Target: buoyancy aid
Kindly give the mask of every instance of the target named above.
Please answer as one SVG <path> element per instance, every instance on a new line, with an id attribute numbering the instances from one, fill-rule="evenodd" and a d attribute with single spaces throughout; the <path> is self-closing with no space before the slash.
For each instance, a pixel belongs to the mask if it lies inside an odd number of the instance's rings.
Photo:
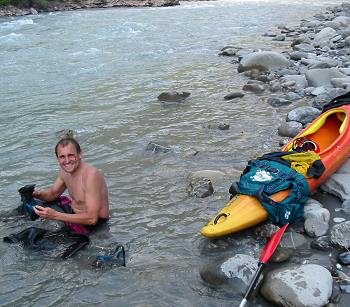
<path id="1" fill-rule="evenodd" d="M 269 218 L 273 223 L 281 225 L 291 222 L 301 220 L 303 216 L 303 207 L 307 200 L 310 191 L 306 178 L 308 176 L 321 176 L 324 170 L 324 166 L 318 155 L 311 152 L 302 153 L 296 152 L 272 152 L 264 155 L 256 159 L 250 161 L 241 176 L 239 182 L 231 184 L 230 192 L 236 191 L 241 194 L 249 195 L 257 197 L 269 214 Z M 290 190 L 289 194 L 285 199 L 280 202 L 273 201 L 270 196 L 282 190 Z"/>

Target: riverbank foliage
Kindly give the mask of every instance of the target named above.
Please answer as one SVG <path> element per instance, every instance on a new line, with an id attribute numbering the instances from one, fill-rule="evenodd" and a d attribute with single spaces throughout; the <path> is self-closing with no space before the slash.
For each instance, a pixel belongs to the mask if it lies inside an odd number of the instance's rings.
<path id="1" fill-rule="evenodd" d="M 30 7 L 37 9 L 45 9 L 48 7 L 50 0 L 0 0 L 0 6 L 7 6 L 11 5 L 20 8 L 32 8 Z"/>

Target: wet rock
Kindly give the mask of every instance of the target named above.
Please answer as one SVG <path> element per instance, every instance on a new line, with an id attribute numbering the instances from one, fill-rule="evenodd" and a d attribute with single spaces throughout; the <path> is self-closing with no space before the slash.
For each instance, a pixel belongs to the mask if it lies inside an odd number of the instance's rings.
<path id="1" fill-rule="evenodd" d="M 185 150 L 184 155 L 184 156 L 188 157 L 192 156 L 196 156 L 199 152 L 200 151 L 192 148 L 189 149 Z"/>
<path id="2" fill-rule="evenodd" d="M 284 234 L 280 244 L 281 247 L 287 247 L 285 248 L 295 249 L 304 245 L 307 241 L 305 237 L 301 234 L 294 231 L 289 231 L 285 233 Z"/>
<path id="3" fill-rule="evenodd" d="M 239 91 L 235 92 L 229 94 L 225 96 L 224 97 L 225 100 L 232 100 L 236 98 L 240 98 L 244 97 L 244 93 Z"/>
<path id="4" fill-rule="evenodd" d="M 272 81 L 270 85 L 270 91 L 274 93 L 280 91 L 281 89 L 281 85 L 279 81 L 275 80 L 276 81 Z"/>
<path id="5" fill-rule="evenodd" d="M 299 100 L 303 97 L 302 96 L 294 92 L 288 92 L 285 96 L 286 100 L 290 101 L 292 101 L 290 102 Z"/>
<path id="6" fill-rule="evenodd" d="M 339 198 L 343 201 L 349 199 L 350 199 L 350 174 L 339 173 L 335 173 L 323 184 L 320 187 L 320 189 Z"/>
<path id="7" fill-rule="evenodd" d="M 282 147 L 283 147 L 289 143 L 292 139 L 291 137 L 287 137 L 289 138 L 284 138 L 279 141 L 279 146 Z"/>
<path id="8" fill-rule="evenodd" d="M 278 41 L 285 41 L 286 37 L 286 35 L 282 34 L 276 36 L 271 40 Z"/>
<path id="9" fill-rule="evenodd" d="M 285 233 L 281 241 L 280 246 L 283 247 L 291 249 L 297 249 L 297 248 L 302 246 L 307 243 L 306 237 L 301 234 L 297 233 L 294 231 L 289 231 Z"/>
<path id="10" fill-rule="evenodd" d="M 313 211 L 313 210 L 317 210 L 324 207 L 323 206 L 319 201 L 318 201 L 310 197 L 309 197 L 304 206 L 304 218 L 306 218 L 307 214 Z"/>
<path id="11" fill-rule="evenodd" d="M 290 259 L 293 254 L 293 252 L 292 250 L 288 248 L 285 248 L 278 246 L 273 255 L 270 259 L 270 262 L 273 263 L 280 263 L 285 262 Z"/>
<path id="12" fill-rule="evenodd" d="M 313 100 L 312 105 L 312 106 L 321 110 L 324 104 L 328 103 L 334 98 L 341 95 L 345 94 L 347 91 L 346 89 L 334 88 L 327 88 L 325 92 L 319 95 Z"/>
<path id="13" fill-rule="evenodd" d="M 171 148 L 160 145 L 156 143 L 150 142 L 149 142 L 146 148 L 146 151 L 149 151 L 153 153 L 166 153 L 172 150 L 171 149 Z"/>
<path id="14" fill-rule="evenodd" d="M 346 27 L 350 25 L 350 18 L 346 16 L 338 16 L 334 18 L 333 21 L 334 22 L 340 23 L 341 27 Z"/>
<path id="15" fill-rule="evenodd" d="M 331 84 L 334 86 L 332 87 L 343 88 L 348 88 L 346 87 L 350 86 L 350 77 L 346 77 L 344 78 L 332 78 L 331 80 Z"/>
<path id="16" fill-rule="evenodd" d="M 264 92 L 265 89 L 264 86 L 256 83 L 248 83 L 243 86 L 243 90 L 246 91 L 252 92 L 255 93 L 260 93 Z"/>
<path id="17" fill-rule="evenodd" d="M 336 223 L 340 223 L 346 221 L 346 219 L 344 218 L 335 217 L 337 218 L 333 218 L 333 222 Z"/>
<path id="18" fill-rule="evenodd" d="M 314 38 L 313 45 L 316 47 L 322 47 L 326 46 L 330 44 L 330 40 L 336 36 L 337 34 L 336 30 L 332 29 L 334 28 L 327 27 L 325 28 L 324 28 L 316 34 Z"/>
<path id="19" fill-rule="evenodd" d="M 350 46 L 350 37 L 347 37 L 344 41 L 344 42 L 346 46 Z"/>
<path id="20" fill-rule="evenodd" d="M 209 129 L 227 130 L 230 128 L 230 125 L 226 123 L 221 123 L 217 124 L 209 124 L 203 127 L 205 127 Z"/>
<path id="21" fill-rule="evenodd" d="M 323 86 L 319 87 L 317 87 L 313 89 L 310 93 L 312 95 L 317 96 L 323 94 L 327 92 L 327 89 Z"/>
<path id="22" fill-rule="evenodd" d="M 341 27 L 340 23 L 333 20 L 331 21 L 329 21 L 325 22 L 324 26 L 329 27 L 335 30 L 339 30 L 340 26 Z"/>
<path id="23" fill-rule="evenodd" d="M 190 96 L 190 93 L 188 92 L 179 92 L 173 91 L 175 92 L 164 92 L 162 93 L 157 97 L 159 101 L 164 102 L 183 102 L 186 98 Z"/>
<path id="24" fill-rule="evenodd" d="M 314 200 L 309 200 L 304 208 L 304 220 L 305 218 L 304 226 L 306 233 L 311 237 L 318 237 L 322 236 L 326 234 L 329 228 L 330 214 L 329 210 L 320 206 L 318 202 Z"/>
<path id="25" fill-rule="evenodd" d="M 313 107 L 307 106 L 303 107 L 299 107 L 292 110 L 287 114 L 287 121 L 294 121 L 299 122 L 304 125 L 313 121 L 321 112 L 320 110 Z"/>
<path id="26" fill-rule="evenodd" d="M 276 52 L 270 51 L 262 51 L 258 52 L 255 52 L 248 54 L 242 58 L 239 64 L 238 72 L 243 72 L 247 70 L 257 69 L 262 71 L 267 70 L 275 70 L 280 68 L 289 66 L 289 61 L 282 55 Z"/>
<path id="27" fill-rule="evenodd" d="M 302 44 L 302 43 L 311 44 L 312 41 L 307 35 L 303 34 L 299 36 L 294 39 L 293 40 L 291 43 L 291 47 Z"/>
<path id="28" fill-rule="evenodd" d="M 341 291 L 341 292 L 345 293 L 350 294 L 350 285 L 341 285 L 339 286 Z"/>
<path id="29" fill-rule="evenodd" d="M 302 44 L 295 45 L 293 46 L 293 50 L 296 51 L 304 52 L 305 53 L 309 53 L 314 51 L 315 49 L 311 44 L 305 43 L 300 43 Z"/>
<path id="30" fill-rule="evenodd" d="M 240 292 L 243 292 L 250 282 L 257 269 L 257 261 L 252 257 L 248 255 L 240 254 L 236 254 L 235 256 L 228 258 L 223 261 L 217 261 L 216 263 L 210 264 L 206 266 L 200 271 L 200 275 L 203 280 L 213 285 L 219 286 L 230 280 L 235 280 L 240 282 L 241 290 Z"/>
<path id="31" fill-rule="evenodd" d="M 270 97 L 267 99 L 267 103 L 272 106 L 275 107 L 279 107 L 289 105 L 293 102 L 284 98 L 278 97 Z"/>
<path id="32" fill-rule="evenodd" d="M 189 184 L 187 189 L 189 196 L 194 196 L 200 198 L 204 198 L 209 196 L 213 194 L 214 190 L 213 185 L 210 179 L 206 178 L 192 178 Z"/>
<path id="33" fill-rule="evenodd" d="M 323 267 L 315 264 L 305 264 L 307 265 L 295 266 L 289 266 L 285 268 L 277 269 L 269 272 L 266 277 L 262 285 L 260 292 L 266 299 L 280 306 L 301 306 L 305 307 L 314 306 L 323 306 L 328 303 L 332 293 L 332 288 L 333 280 L 329 271 Z"/>
<path id="34" fill-rule="evenodd" d="M 334 86 L 331 83 L 331 79 L 336 78 L 341 78 L 346 77 L 338 70 L 340 69 L 336 68 L 332 67 L 333 68 L 323 69 L 314 69 L 308 70 L 305 74 L 307 80 L 310 87 L 311 86 L 316 87 L 323 86 L 331 88 Z"/>
<path id="35" fill-rule="evenodd" d="M 350 199 L 345 200 L 342 204 L 342 210 L 346 215 L 350 215 Z"/>
<path id="36" fill-rule="evenodd" d="M 37 15 L 38 13 L 38 11 L 34 8 L 30 8 L 29 11 L 31 15 Z"/>
<path id="37" fill-rule="evenodd" d="M 343 252 L 338 255 L 338 259 L 340 263 L 346 265 L 350 265 L 350 252 Z"/>
<path id="38" fill-rule="evenodd" d="M 303 75 L 288 75 L 281 78 L 281 82 L 287 82 L 294 81 L 296 89 L 297 88 L 302 89 L 307 87 L 308 85 L 308 83 L 305 76 Z"/>
<path id="39" fill-rule="evenodd" d="M 299 51 L 295 51 L 290 53 L 290 57 L 292 60 L 299 61 L 304 58 L 308 58 L 308 53 L 306 52 Z"/>
<path id="40" fill-rule="evenodd" d="M 280 136 L 287 137 L 293 137 L 299 133 L 303 128 L 303 127 L 302 123 L 295 121 L 287 121 L 289 122 L 284 122 L 280 125 L 278 129 L 278 133 Z"/>
<path id="41" fill-rule="evenodd" d="M 266 238 L 268 239 L 272 237 L 274 233 L 276 233 L 280 228 L 277 226 L 271 223 L 267 223 L 260 226 L 256 227 L 254 231 L 255 235 L 260 236 L 258 237 Z"/>
<path id="42" fill-rule="evenodd" d="M 339 224 L 333 226 L 331 230 L 331 243 L 339 246 L 343 248 L 349 248 L 350 246 L 350 221 L 346 221 L 346 222 Z"/>
<path id="43" fill-rule="evenodd" d="M 237 54 L 240 49 L 240 48 L 229 46 L 225 46 L 227 47 L 222 48 L 219 54 L 219 55 L 224 56 L 237 56 Z"/>
<path id="44" fill-rule="evenodd" d="M 189 179 L 203 178 L 207 178 L 211 180 L 210 181 L 214 182 L 214 183 L 225 178 L 226 177 L 226 173 L 223 172 L 218 170 L 202 170 L 193 172 L 189 175 Z"/>
<path id="45" fill-rule="evenodd" d="M 230 127 L 230 125 L 225 123 L 221 123 L 218 125 L 218 129 L 221 130 L 228 130 Z"/>
<path id="46" fill-rule="evenodd" d="M 350 159 L 348 159 L 336 172 L 336 173 L 343 174 L 350 174 Z"/>
<path id="47" fill-rule="evenodd" d="M 322 236 L 317 238 L 312 241 L 311 242 L 311 247 L 318 250 L 324 251 L 331 250 L 333 246 L 332 245 L 328 236 Z"/>

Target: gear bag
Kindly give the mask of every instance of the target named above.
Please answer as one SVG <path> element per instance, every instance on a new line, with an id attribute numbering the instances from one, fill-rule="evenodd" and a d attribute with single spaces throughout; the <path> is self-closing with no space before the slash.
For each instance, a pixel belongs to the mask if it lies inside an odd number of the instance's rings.
<path id="1" fill-rule="evenodd" d="M 230 188 L 230 192 L 235 190 L 241 194 L 254 196 L 259 199 L 263 206 L 268 212 L 269 218 L 274 224 L 283 225 L 290 222 L 302 220 L 303 214 L 303 207 L 307 200 L 310 191 L 309 186 L 304 176 L 288 166 L 280 162 L 262 159 L 256 159 L 249 162 L 242 174 L 238 183 L 234 183 Z M 271 199 L 270 196 L 282 190 L 290 190 L 290 194 L 281 202 L 277 202 Z"/>

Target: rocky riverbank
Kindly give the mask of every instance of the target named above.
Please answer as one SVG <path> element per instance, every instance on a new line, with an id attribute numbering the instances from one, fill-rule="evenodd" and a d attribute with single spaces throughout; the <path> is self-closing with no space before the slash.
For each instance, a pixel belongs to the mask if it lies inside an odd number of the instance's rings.
<path id="1" fill-rule="evenodd" d="M 275 108 L 291 104 L 296 107 L 286 115 L 286 119 L 278 129 L 282 145 L 293 137 L 321 113 L 323 106 L 334 98 L 350 91 L 350 5 L 345 3 L 303 22 L 298 27 L 281 26 L 264 34 L 283 45 L 284 52 L 269 50 L 246 50 L 236 46 L 227 46 L 221 51 L 220 55 L 232 57 L 232 62 L 240 74 L 247 76 L 247 83 L 236 91 L 227 94 L 224 98 L 229 103 L 239 102 L 248 92 L 256 94 L 265 102 Z M 318 191 L 324 191 L 338 198 L 341 204 L 340 208 L 322 198 L 326 203 L 319 202 L 314 194 L 305 205 L 304 222 L 299 225 L 292 225 L 284 237 L 281 246 L 276 253 L 272 262 L 278 263 L 260 282 L 259 290 L 255 292 L 274 304 L 284 306 L 348 306 L 350 289 L 350 161 L 332 176 Z M 238 254 L 205 266 L 201 272 L 202 279 L 218 288 L 228 284 L 237 291 L 237 295 L 244 293 L 257 268 L 257 259 L 251 255 Z M 255 229 L 255 234 L 250 240 L 246 239 L 243 244 L 254 246 L 254 240 L 259 241 L 263 238 L 268 238 L 277 228 L 268 223 Z M 197 184 L 199 192 L 195 195 L 209 196 L 214 188 L 206 182 L 202 185 Z M 257 254 L 257 250 L 252 250 L 252 254 Z M 207 172 L 206 177 L 211 177 Z"/>
<path id="2" fill-rule="evenodd" d="M 48 1 L 45 8 L 41 7 L 37 7 L 21 8 L 13 6 L 0 6 L 0 16 L 12 16 L 35 15 L 44 12 L 62 11 L 77 10 L 81 9 L 98 8 L 123 7 L 159 7 L 172 6 L 179 5 L 179 0 L 66 0 L 64 1 Z"/>

